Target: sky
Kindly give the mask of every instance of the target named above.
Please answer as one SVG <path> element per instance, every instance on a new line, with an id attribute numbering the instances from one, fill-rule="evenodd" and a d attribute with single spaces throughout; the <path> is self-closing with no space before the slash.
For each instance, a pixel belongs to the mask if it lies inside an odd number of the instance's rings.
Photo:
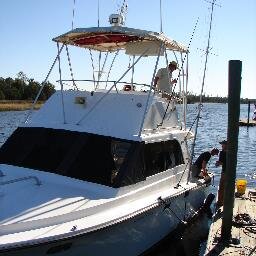
<path id="1" fill-rule="evenodd" d="M 72 29 L 72 22 L 73 0 L 45 0 L 41 1 L 29 0 L 0 0 L 1 5 L 0 26 L 1 39 L 0 44 L 0 77 L 6 78 L 10 77 L 15 78 L 18 72 L 23 71 L 28 77 L 40 82 L 44 80 L 57 54 L 56 44 L 51 39 Z M 229 60 L 242 60 L 242 75 L 241 98 L 256 99 L 256 0 L 217 0 L 214 10 L 210 44 L 210 53 L 208 59 L 204 90 L 206 95 L 215 96 L 228 96 L 228 66 Z M 197 18 L 198 22 L 189 49 L 189 85 L 188 90 L 193 93 L 199 94 L 201 90 L 206 48 L 209 28 L 211 4 L 206 0 L 162 0 L 162 16 L 163 32 L 169 37 L 188 46 Z M 160 15 L 159 0 L 128 0 L 128 9 L 125 26 L 160 32 Z M 75 0 L 74 27 L 88 27 L 97 26 L 98 18 L 98 0 Z M 85 59 L 90 56 L 83 50 L 70 48 L 70 53 L 75 79 L 85 79 L 92 64 Z M 108 15 L 117 12 L 123 0 L 99 0 L 99 20 L 100 26 L 108 26 Z M 152 72 L 149 67 L 150 58 L 147 64 L 140 67 L 136 77 L 142 81 L 145 77 L 149 77 Z M 59 77 L 57 65 L 50 76 L 49 81 L 55 84 Z M 121 66 L 127 67 L 127 63 L 121 62 Z"/>

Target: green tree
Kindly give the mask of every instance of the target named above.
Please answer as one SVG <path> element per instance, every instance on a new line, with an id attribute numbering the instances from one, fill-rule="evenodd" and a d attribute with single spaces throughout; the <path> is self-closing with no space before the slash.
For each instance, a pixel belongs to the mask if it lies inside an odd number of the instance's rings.
<path id="1" fill-rule="evenodd" d="M 1 89 L 0 87 L 0 100 L 5 100 L 5 96 L 2 90 Z"/>
<path id="2" fill-rule="evenodd" d="M 55 91 L 54 85 L 49 82 L 45 82 L 47 83 L 45 84 L 42 92 L 40 98 L 41 100 L 45 100 L 49 98 Z"/>
<path id="3" fill-rule="evenodd" d="M 33 79 L 28 79 L 26 75 L 21 71 L 17 74 L 17 78 L 13 79 L 9 77 L 4 79 L 5 78 L 0 77 L 0 100 L 34 100 L 38 93 L 41 87 L 41 84 Z M 42 100 L 46 100 L 55 92 L 54 85 L 49 82 L 47 82 L 44 87 L 39 99 Z"/>
<path id="4" fill-rule="evenodd" d="M 28 80 L 28 79 L 26 75 L 23 71 L 20 71 L 17 75 L 18 80 L 20 80 L 24 82 L 25 84 Z"/>

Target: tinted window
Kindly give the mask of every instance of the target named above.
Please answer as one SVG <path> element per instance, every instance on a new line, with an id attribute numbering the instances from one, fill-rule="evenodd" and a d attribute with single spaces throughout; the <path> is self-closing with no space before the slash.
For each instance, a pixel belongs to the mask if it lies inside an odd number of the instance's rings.
<path id="1" fill-rule="evenodd" d="M 91 134 L 61 130 L 42 128 L 18 128 L 0 149 L 0 163 L 5 163 L 18 166 L 50 172 L 96 183 L 112 186 L 114 178 L 121 170 L 127 156 L 127 154 L 133 142 L 123 141 L 108 137 Z M 119 181 L 120 185 L 123 182 Z"/>
<path id="2" fill-rule="evenodd" d="M 180 145 L 178 141 L 174 140 L 170 141 L 162 142 L 147 144 L 145 146 L 145 154 L 146 172 L 146 176 L 150 176 L 155 174 L 166 170 L 172 168 L 176 166 L 184 163 L 183 157 Z"/>

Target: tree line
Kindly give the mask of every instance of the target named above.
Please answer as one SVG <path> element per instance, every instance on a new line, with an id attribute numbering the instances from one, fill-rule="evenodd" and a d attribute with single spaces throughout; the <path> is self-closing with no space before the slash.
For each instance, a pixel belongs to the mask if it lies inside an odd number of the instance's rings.
<path id="1" fill-rule="evenodd" d="M 207 95 L 203 94 L 205 95 L 202 95 L 202 102 L 205 103 L 228 103 L 228 97 L 211 96 Z M 187 98 L 187 104 L 194 103 L 200 102 L 200 95 L 195 95 L 189 92 L 188 91 Z M 256 99 L 248 99 L 240 98 L 240 103 L 243 104 L 248 104 L 248 101 L 256 103 Z"/>
<path id="2" fill-rule="evenodd" d="M 22 71 L 18 73 L 16 78 L 4 78 L 0 77 L 0 100 L 34 100 L 36 97 L 40 89 L 42 84 L 36 81 L 32 78 L 28 78 Z M 54 85 L 47 81 L 42 92 L 39 98 L 39 100 L 46 101 L 55 91 Z"/>
<path id="3" fill-rule="evenodd" d="M 4 78 L 0 77 L 0 100 L 34 100 L 38 93 L 40 89 L 42 84 L 36 81 L 32 78 L 28 78 L 22 71 L 18 73 L 16 78 Z M 44 87 L 44 88 L 38 100 L 46 101 L 55 91 L 54 85 L 49 82 L 47 82 Z M 202 102 L 207 103 L 205 102 L 214 103 L 227 103 L 229 98 L 225 97 L 212 96 L 202 95 Z M 200 102 L 200 96 L 189 92 L 188 91 L 187 100 L 188 103 L 193 103 Z M 240 103 L 248 103 L 248 99 L 242 99 L 241 97 Z M 256 99 L 249 100 L 256 103 Z"/>

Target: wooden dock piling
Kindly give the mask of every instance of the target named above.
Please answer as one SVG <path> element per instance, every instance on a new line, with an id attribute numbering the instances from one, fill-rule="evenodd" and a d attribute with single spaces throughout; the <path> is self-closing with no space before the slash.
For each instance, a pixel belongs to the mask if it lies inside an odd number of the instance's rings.
<path id="1" fill-rule="evenodd" d="M 238 141 L 239 126 L 240 104 L 241 78 L 242 62 L 238 60 L 229 60 L 229 69 L 228 92 L 228 129 L 227 136 L 228 140 L 227 147 L 227 160 L 226 167 L 225 176 L 228 177 L 228 182 L 225 183 L 224 194 L 223 219 L 221 229 L 221 239 L 228 244 L 231 238 L 232 218 L 234 201 L 236 170 L 237 161 Z"/>
<path id="2" fill-rule="evenodd" d="M 225 184 L 224 201 L 224 206 L 219 209 L 215 215 L 208 237 L 207 247 L 205 253 L 206 256 L 225 255 L 256 255 L 256 190 L 247 191 L 242 195 L 235 192 L 236 167 L 237 161 L 238 138 L 239 126 L 240 102 L 241 76 L 242 62 L 235 60 L 233 61 L 229 61 L 229 86 L 228 109 L 228 135 L 227 162 L 225 175 L 229 178 Z"/>

